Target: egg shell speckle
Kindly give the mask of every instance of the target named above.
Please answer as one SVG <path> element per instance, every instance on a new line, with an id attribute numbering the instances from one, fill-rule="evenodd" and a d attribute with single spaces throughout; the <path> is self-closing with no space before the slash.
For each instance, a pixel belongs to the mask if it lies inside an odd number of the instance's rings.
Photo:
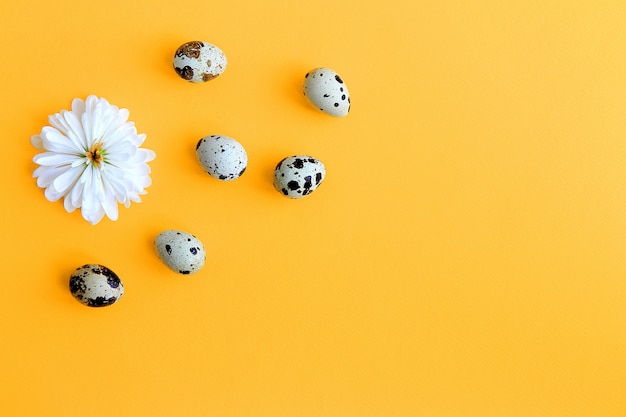
<path id="1" fill-rule="evenodd" d="M 155 240 L 155 245 L 159 258 L 172 270 L 183 275 L 192 274 L 200 270 L 204 265 L 206 258 L 206 253 L 203 245 L 199 239 L 193 235 L 183 231 L 175 230 L 167 230 L 160 233 Z"/>
<path id="2" fill-rule="evenodd" d="M 301 198 L 308 195 L 318 188 L 324 179 L 326 174 L 326 170 L 324 164 L 315 158 L 305 155 L 296 155 L 285 158 L 279 162 L 275 168 L 274 175 L 274 188 L 285 196 L 294 199 Z"/>
<path id="3" fill-rule="evenodd" d="M 199 83 L 208 81 L 217 77 L 225 71 L 227 64 L 227 60 L 223 51 L 216 46 L 206 42 L 198 41 L 191 41 L 180 46 L 176 51 L 173 60 L 173 65 L 176 72 L 181 78 L 194 83 Z"/>
<path id="4" fill-rule="evenodd" d="M 111 305 L 117 302 L 122 296 L 124 292 L 124 287 L 120 279 L 115 273 L 105 266 L 97 264 L 86 264 L 76 269 L 71 275 L 69 282 L 69 289 L 74 298 L 83 304 L 90 307 L 102 307 Z"/>
<path id="5" fill-rule="evenodd" d="M 217 135 L 213 135 L 202 138 L 197 144 L 196 149 L 196 156 L 205 171 L 214 178 L 224 181 L 230 181 L 239 178 L 245 171 L 247 167 L 248 159 L 246 151 L 240 143 L 230 137 Z"/>
<path id="6" fill-rule="evenodd" d="M 341 117 L 345 116 L 349 113 L 351 106 L 351 101 L 347 86 L 341 77 L 334 71 L 328 68 L 317 68 L 312 70 L 305 75 L 304 88 L 304 95 L 314 107 L 334 117 Z"/>

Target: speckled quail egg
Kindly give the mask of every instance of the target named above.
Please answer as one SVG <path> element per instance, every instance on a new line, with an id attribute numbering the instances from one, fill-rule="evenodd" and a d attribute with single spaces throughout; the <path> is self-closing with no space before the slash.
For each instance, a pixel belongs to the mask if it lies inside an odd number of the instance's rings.
<path id="1" fill-rule="evenodd" d="M 334 71 L 328 68 L 317 68 L 312 70 L 305 75 L 304 88 L 304 95 L 314 107 L 334 117 L 342 117 L 347 115 L 350 110 L 350 96 L 346 85 L 341 77 Z"/>
<path id="2" fill-rule="evenodd" d="M 78 301 L 87 306 L 92 307 L 102 307 L 111 305 L 117 302 L 122 296 L 124 292 L 124 287 L 120 279 L 115 273 L 105 266 L 97 264 L 86 264 L 76 269 L 71 275 L 69 283 L 70 292 Z"/>
<path id="3" fill-rule="evenodd" d="M 310 156 L 302 155 L 298 155 L 285 158 L 279 162 L 275 168 L 274 175 L 274 188 L 285 196 L 293 199 L 297 199 L 308 195 L 318 188 L 324 179 L 326 172 L 324 164 L 320 161 Z"/>
<path id="4" fill-rule="evenodd" d="M 196 83 L 205 82 L 217 77 L 225 71 L 227 64 L 227 60 L 223 51 L 216 46 L 206 42 L 198 41 L 191 41 L 180 46 L 176 51 L 173 60 L 173 65 L 175 70 L 180 77 L 188 81 Z"/>
<path id="5" fill-rule="evenodd" d="M 204 265 L 206 258 L 206 253 L 203 245 L 199 239 L 193 235 L 184 231 L 174 230 L 167 230 L 160 233 L 155 240 L 155 245 L 159 258 L 172 270 L 181 274 L 191 274 L 200 270 Z"/>
<path id="6" fill-rule="evenodd" d="M 240 143 L 230 137 L 218 135 L 212 135 L 203 138 L 197 143 L 196 150 L 196 155 L 198 160 L 206 172 L 213 177 L 223 181 L 230 181 L 239 178 L 245 171 L 247 167 L 248 159 L 246 151 Z"/>

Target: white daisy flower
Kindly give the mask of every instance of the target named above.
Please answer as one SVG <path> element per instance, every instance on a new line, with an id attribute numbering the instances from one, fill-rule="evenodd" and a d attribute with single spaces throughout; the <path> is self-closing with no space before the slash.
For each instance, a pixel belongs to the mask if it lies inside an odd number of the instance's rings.
<path id="1" fill-rule="evenodd" d="M 110 104 L 107 100 L 90 95 L 86 100 L 73 99 L 71 111 L 64 110 L 48 117 L 51 126 L 43 127 L 41 133 L 30 138 L 33 146 L 42 152 L 34 156 L 33 161 L 40 166 L 36 168 L 33 174 L 38 186 L 45 189 L 44 195 L 48 200 L 53 202 L 63 198 L 65 208 L 69 213 L 80 207 L 83 218 L 91 224 L 96 224 L 106 215 L 113 220 L 118 219 L 118 203 L 129 207 L 132 202 L 140 202 L 140 195 L 146 194 L 145 188 L 151 185 L 150 168 L 147 163 L 155 158 L 155 152 L 140 147 L 146 138 L 146 134 L 138 134 L 133 122 L 128 121 L 129 111 Z"/>

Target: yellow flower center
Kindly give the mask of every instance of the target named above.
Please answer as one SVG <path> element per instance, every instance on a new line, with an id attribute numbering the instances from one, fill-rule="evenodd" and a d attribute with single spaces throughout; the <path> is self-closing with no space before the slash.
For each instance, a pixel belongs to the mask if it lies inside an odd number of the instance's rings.
<path id="1" fill-rule="evenodd" d="M 101 162 L 103 162 L 103 156 L 104 152 L 102 149 L 102 144 L 101 142 L 98 142 L 94 143 L 89 151 L 86 155 L 87 159 L 98 168 L 100 167 Z"/>

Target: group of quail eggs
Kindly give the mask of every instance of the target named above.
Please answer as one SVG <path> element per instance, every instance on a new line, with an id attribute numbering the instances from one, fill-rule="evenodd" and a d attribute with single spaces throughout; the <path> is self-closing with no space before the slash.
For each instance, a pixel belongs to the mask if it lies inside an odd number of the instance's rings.
<path id="1" fill-rule="evenodd" d="M 233 138 L 222 135 L 211 135 L 201 138 L 196 146 L 196 157 L 206 173 L 221 181 L 231 181 L 240 177 L 247 168 L 248 156 L 243 146 Z M 101 307 L 111 305 L 118 301 L 124 293 L 124 287 L 119 277 L 107 267 L 97 264 L 87 264 L 78 268 L 71 274 L 69 286 L 72 294 L 82 304 L 92 307 Z M 307 196 L 317 189 L 324 179 L 326 171 L 324 164 L 320 160 L 308 155 L 292 155 L 284 158 L 278 162 L 274 170 L 273 186 L 278 192 L 291 199 L 298 199 Z M 214 79 L 223 73 L 226 68 L 227 60 L 223 50 L 207 42 L 193 41 L 181 45 L 174 54 L 173 66 L 177 74 L 183 79 L 193 83 L 202 83 Z M 169 269 L 180 274 L 193 274 L 202 268 L 206 259 L 206 252 L 202 243 L 195 235 L 179 230 L 165 230 L 157 236 L 154 243 L 158 256 Z M 336 117 L 346 116 L 350 109 L 350 95 L 342 78 L 330 68 L 315 68 L 305 75 L 303 92 L 305 97 L 312 106 L 329 115 Z"/>

